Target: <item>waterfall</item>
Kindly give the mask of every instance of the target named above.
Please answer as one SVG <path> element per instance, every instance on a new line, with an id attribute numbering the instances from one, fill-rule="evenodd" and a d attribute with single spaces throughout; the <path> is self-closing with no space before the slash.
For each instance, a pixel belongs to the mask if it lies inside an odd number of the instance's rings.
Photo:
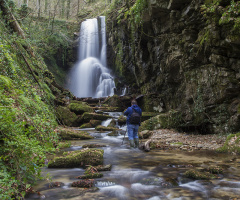
<path id="1" fill-rule="evenodd" d="M 96 18 L 92 19 L 88 19 L 82 22 L 80 30 L 79 49 L 78 61 L 73 67 L 70 71 L 69 75 L 68 89 L 77 97 L 92 97 L 96 98 L 101 97 L 112 96 L 114 93 L 115 84 L 113 78 L 110 74 L 110 70 L 107 68 L 106 53 L 106 40 L 105 17 L 101 16 L 98 21 Z"/>

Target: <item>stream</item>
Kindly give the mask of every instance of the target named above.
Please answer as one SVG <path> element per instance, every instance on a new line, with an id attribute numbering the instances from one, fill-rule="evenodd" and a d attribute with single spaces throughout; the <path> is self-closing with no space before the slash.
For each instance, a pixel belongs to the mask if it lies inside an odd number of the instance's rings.
<path id="1" fill-rule="evenodd" d="M 62 183 L 57 187 L 49 187 L 49 182 L 45 181 L 39 181 L 33 189 L 40 192 L 41 195 L 35 194 L 28 195 L 26 199 L 31 200 L 37 199 L 56 200 L 122 200 L 188 200 L 196 200 L 204 199 L 215 200 L 219 199 L 234 200 L 240 199 L 240 161 L 233 155 L 219 154 L 212 151 L 199 151 L 189 152 L 173 150 L 175 151 L 152 150 L 149 152 L 145 152 L 138 149 L 130 149 L 127 138 L 120 134 L 117 136 L 108 136 L 108 132 L 98 132 L 93 129 L 84 129 L 96 138 L 89 140 L 77 140 L 71 141 L 72 146 L 65 151 L 72 151 L 82 149 L 83 144 L 103 144 L 107 146 L 100 148 L 104 150 L 104 165 L 112 164 L 112 171 L 105 171 L 102 178 L 95 179 L 95 185 L 100 190 L 93 192 L 83 192 L 83 189 L 71 187 L 72 182 L 77 181 L 76 177 L 84 174 L 84 169 L 80 168 L 61 169 L 43 168 L 43 175 L 49 174 L 52 178 L 51 182 L 57 182 Z M 194 180 L 183 177 L 184 172 L 190 169 L 200 169 L 210 165 L 214 166 L 218 165 L 224 167 L 224 172 L 219 179 L 209 180 Z M 117 118 L 123 113 L 111 112 L 111 116 Z M 101 124 L 107 126 L 111 120 L 107 120 Z M 120 128 L 126 131 L 126 125 Z"/>

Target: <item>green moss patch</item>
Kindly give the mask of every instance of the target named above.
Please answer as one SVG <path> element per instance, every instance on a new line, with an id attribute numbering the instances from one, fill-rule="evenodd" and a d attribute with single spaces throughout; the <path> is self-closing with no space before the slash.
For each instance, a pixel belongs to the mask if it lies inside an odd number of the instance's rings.
<path id="1" fill-rule="evenodd" d="M 98 120 L 102 121 L 106 120 L 113 117 L 110 117 L 112 116 L 107 115 L 92 113 L 87 113 L 87 112 L 82 115 L 82 120 L 85 122 L 90 122 L 90 120 Z"/>
<path id="2" fill-rule="evenodd" d="M 144 121 L 150 119 L 150 118 L 155 116 L 159 114 L 160 113 L 148 112 L 142 112 L 141 122 L 142 121 Z"/>
<path id="3" fill-rule="evenodd" d="M 111 131 L 118 130 L 118 128 L 111 127 L 107 127 L 100 125 L 95 128 L 97 131 Z"/>
<path id="4" fill-rule="evenodd" d="M 96 144 L 86 144 L 81 147 L 83 148 L 93 148 L 102 147 L 106 147 L 106 145 Z"/>
<path id="5" fill-rule="evenodd" d="M 100 123 L 103 121 L 99 120 L 90 120 L 90 122 L 88 123 L 90 123 L 92 127 L 95 127 L 102 124 Z"/>
<path id="6" fill-rule="evenodd" d="M 122 115 L 118 118 L 118 124 L 121 125 L 126 124 L 127 119 L 126 116 Z"/>
<path id="7" fill-rule="evenodd" d="M 84 167 L 88 165 L 96 166 L 98 165 L 102 165 L 103 163 L 103 152 L 105 151 L 98 149 L 82 149 L 82 150 L 70 152 L 69 151 L 67 155 L 61 157 L 57 157 L 52 160 L 48 163 L 48 167 L 51 168 L 63 168 L 80 167 Z"/>
<path id="8" fill-rule="evenodd" d="M 224 145 L 218 149 L 216 150 L 219 152 L 226 153 L 230 153 L 234 152 L 235 153 L 240 154 L 240 132 L 236 134 L 232 134 L 228 135 L 228 136 Z"/>
<path id="9" fill-rule="evenodd" d="M 59 133 L 59 137 L 63 140 L 67 140 L 82 139 L 80 140 L 88 139 L 92 139 L 93 137 L 88 133 L 84 131 L 76 130 L 68 128 L 64 128 L 60 127 L 62 128 L 58 128 L 57 132 Z"/>
<path id="10" fill-rule="evenodd" d="M 70 111 L 69 108 L 61 106 L 58 106 L 56 109 L 57 117 L 62 124 L 68 126 L 78 126 L 79 123 L 80 125 L 81 118 L 75 114 L 76 113 Z"/>
<path id="11" fill-rule="evenodd" d="M 215 174 L 211 173 L 207 171 L 200 171 L 192 169 L 189 170 L 184 173 L 184 177 L 185 176 L 188 178 L 196 179 L 197 180 L 201 179 L 204 180 L 208 180 L 215 179 L 219 178 L 219 176 Z"/>
<path id="12" fill-rule="evenodd" d="M 88 128 L 93 128 L 92 124 L 90 123 L 86 123 L 82 124 L 79 128 L 81 129 Z"/>
<path id="13" fill-rule="evenodd" d="M 76 103 L 75 102 L 77 101 L 74 101 L 74 103 L 70 103 L 69 107 L 70 111 L 74 112 L 75 114 L 80 115 L 84 113 L 85 112 L 91 112 L 93 111 L 91 107 L 89 105 L 88 106 L 86 102 L 80 102 L 80 101 Z"/>

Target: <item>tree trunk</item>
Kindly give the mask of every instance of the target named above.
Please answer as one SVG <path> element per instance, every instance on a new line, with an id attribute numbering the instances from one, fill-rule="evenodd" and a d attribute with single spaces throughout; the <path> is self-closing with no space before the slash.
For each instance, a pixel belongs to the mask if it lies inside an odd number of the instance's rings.
<path id="1" fill-rule="evenodd" d="M 70 14 L 71 0 L 67 0 L 67 19 L 69 19 Z"/>
<path id="2" fill-rule="evenodd" d="M 45 10 L 44 11 L 46 15 L 48 14 L 49 6 L 48 0 L 45 0 Z"/>

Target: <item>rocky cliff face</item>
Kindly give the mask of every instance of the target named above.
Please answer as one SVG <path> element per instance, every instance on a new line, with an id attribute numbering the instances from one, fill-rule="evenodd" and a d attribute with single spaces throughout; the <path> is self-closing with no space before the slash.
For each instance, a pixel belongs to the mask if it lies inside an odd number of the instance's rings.
<path id="1" fill-rule="evenodd" d="M 202 0 L 148 0 L 148 10 L 143 17 L 144 24 L 134 29 L 130 22 L 122 17 L 121 20 L 113 17 L 108 23 L 108 57 L 109 64 L 122 78 L 132 91 L 145 95 L 141 102 L 142 107 L 147 111 L 156 110 L 163 112 L 178 112 L 179 127 L 187 130 L 196 129 L 204 132 L 213 133 L 239 131 L 240 127 L 240 115 L 239 110 L 240 100 L 239 96 L 240 82 L 240 46 L 238 41 L 229 39 L 228 31 L 225 26 L 212 25 L 208 25 L 202 16 L 200 8 Z"/>

